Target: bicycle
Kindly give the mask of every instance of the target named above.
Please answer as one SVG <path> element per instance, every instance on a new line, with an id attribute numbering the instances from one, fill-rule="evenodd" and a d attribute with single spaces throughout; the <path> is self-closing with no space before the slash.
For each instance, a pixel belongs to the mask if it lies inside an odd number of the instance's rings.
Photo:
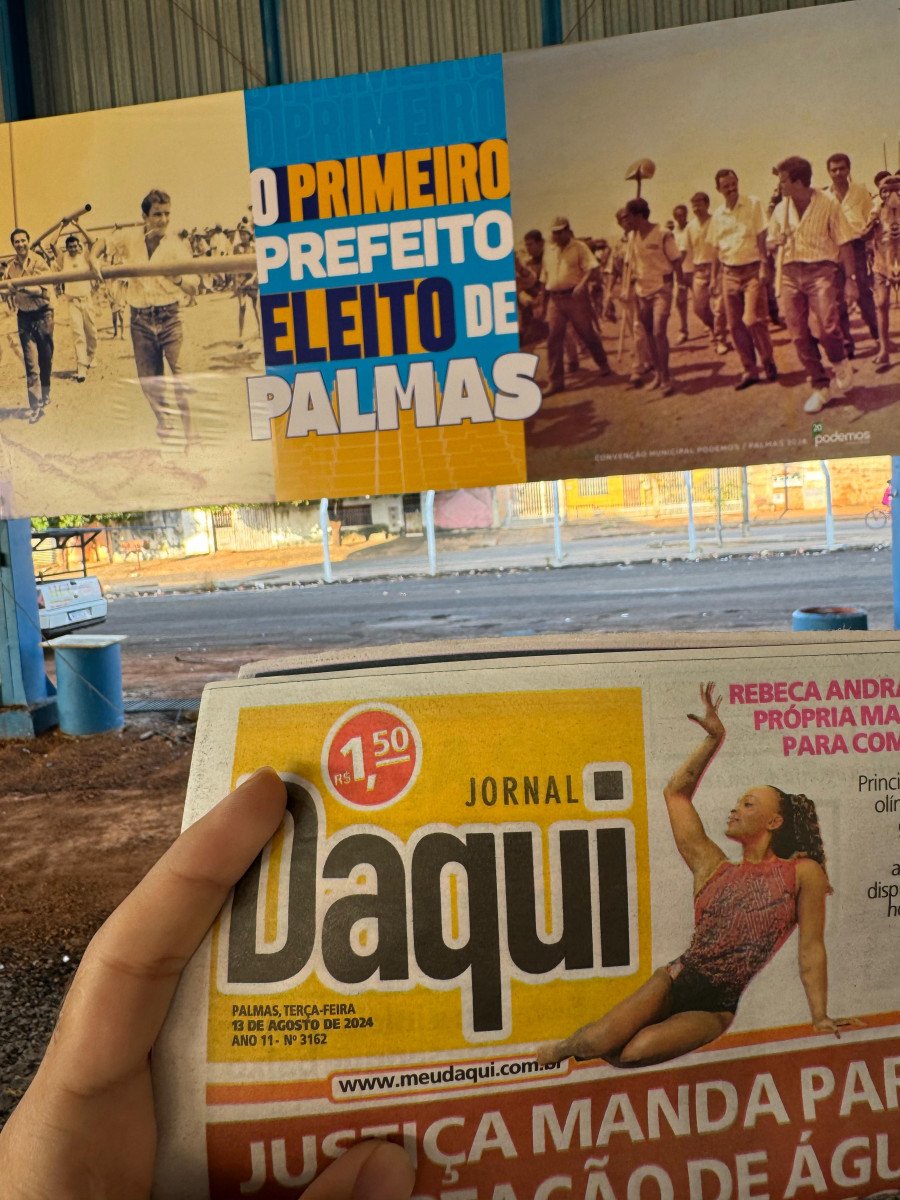
<path id="1" fill-rule="evenodd" d="M 868 528 L 872 530 L 884 529 L 891 519 L 891 508 L 880 504 L 865 514 L 865 523 Z"/>

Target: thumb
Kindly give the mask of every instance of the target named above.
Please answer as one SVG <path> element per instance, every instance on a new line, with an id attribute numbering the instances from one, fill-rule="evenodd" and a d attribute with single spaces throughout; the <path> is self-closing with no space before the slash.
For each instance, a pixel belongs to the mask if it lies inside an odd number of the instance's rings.
<path id="1" fill-rule="evenodd" d="M 415 1180 L 414 1168 L 407 1154 L 396 1144 L 372 1140 L 356 1145 L 335 1162 L 304 1191 L 302 1200 L 409 1200 Z"/>

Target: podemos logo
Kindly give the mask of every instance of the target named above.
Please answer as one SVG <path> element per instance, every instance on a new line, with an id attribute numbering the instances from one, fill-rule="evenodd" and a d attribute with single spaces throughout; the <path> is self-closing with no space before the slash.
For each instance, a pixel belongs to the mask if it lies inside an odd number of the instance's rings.
<path id="1" fill-rule="evenodd" d="M 811 436 L 815 447 L 826 445 L 850 443 L 868 443 L 871 438 L 870 430 L 861 430 L 849 432 L 841 432 L 837 431 L 829 433 L 825 432 L 824 422 L 818 421 L 812 424 L 811 431 Z"/>

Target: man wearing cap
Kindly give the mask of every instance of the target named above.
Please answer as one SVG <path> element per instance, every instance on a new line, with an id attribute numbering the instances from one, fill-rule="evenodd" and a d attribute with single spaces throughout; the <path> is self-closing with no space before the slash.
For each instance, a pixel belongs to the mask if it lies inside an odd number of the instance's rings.
<path id="1" fill-rule="evenodd" d="M 50 402 L 51 375 L 54 345 L 53 287 L 33 284 L 15 288 L 13 294 L 25 370 L 31 423 L 38 422 Z M 31 249 L 30 236 L 25 229 L 15 228 L 10 238 L 15 254 L 7 266 L 6 275 L 10 280 L 50 273 L 46 261 Z"/>
<path id="2" fill-rule="evenodd" d="M 596 327 L 588 293 L 588 284 L 601 271 L 596 258 L 585 243 L 574 237 L 567 218 L 557 216 L 551 226 L 551 244 L 545 248 L 541 277 L 547 301 L 549 385 L 543 394 L 552 395 L 565 390 L 564 351 L 566 330 L 571 326 L 595 361 L 600 376 L 611 374 L 606 354 Z"/>

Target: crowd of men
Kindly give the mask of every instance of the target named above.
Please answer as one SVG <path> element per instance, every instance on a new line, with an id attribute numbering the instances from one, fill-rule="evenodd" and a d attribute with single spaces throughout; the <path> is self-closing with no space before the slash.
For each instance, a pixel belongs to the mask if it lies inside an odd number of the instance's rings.
<path id="1" fill-rule="evenodd" d="M 10 234 L 13 253 L 0 277 L 11 282 L 34 277 L 35 282 L 6 289 L 4 299 L 14 308 L 25 371 L 30 423 L 40 421 L 50 403 L 54 350 L 54 311 L 57 298 L 65 296 L 72 332 L 76 362 L 74 379 L 84 384 L 94 363 L 98 342 L 94 302 L 102 292 L 111 308 L 112 338 L 124 337 L 127 311 L 137 379 L 156 421 L 156 432 L 161 442 L 195 440 L 182 363 L 184 333 L 181 307 L 194 305 L 199 292 L 230 291 L 238 300 L 238 347 L 242 347 L 248 308 L 255 314 L 257 336 L 260 332 L 257 276 L 206 270 L 200 275 L 178 270 L 190 259 L 246 254 L 256 256 L 252 221 L 247 214 L 230 230 L 218 225 L 204 231 L 170 232 L 171 196 L 161 189 L 153 189 L 141 200 L 141 221 L 90 234 L 76 218 L 66 218 L 32 245 L 29 231 L 19 227 Z M 111 266 L 152 264 L 165 268 L 159 274 L 143 273 L 124 279 L 104 279 L 104 270 Z M 57 284 L 38 282 L 40 275 L 73 275 Z"/>
<path id="2" fill-rule="evenodd" d="M 536 228 L 525 235 L 516 266 L 522 343 L 547 342 L 548 378 L 545 396 L 566 390 L 566 372 L 579 369 L 579 356 L 587 351 L 602 376 L 612 373 L 601 334 L 603 320 L 617 320 L 620 357 L 626 336 L 630 344 L 629 384 L 670 395 L 676 388 L 670 368 L 670 325 L 673 313 L 677 322 L 676 345 L 688 341 L 688 304 L 717 355 L 736 354 L 739 365 L 733 385 L 738 392 L 778 377 L 769 327 L 786 328 L 811 388 L 803 410 L 812 414 L 852 388 L 857 337 L 869 335 L 878 344 L 873 363 L 881 369 L 891 365 L 890 301 L 900 279 L 900 173 L 880 172 L 875 181 L 877 196 L 851 177 L 851 159 L 843 152 L 831 155 L 826 164 L 831 183 L 820 189 L 812 186 L 812 163 L 794 155 L 774 167 L 779 183 L 767 206 L 741 190 L 737 173 L 729 167 L 715 172 L 715 187 L 721 199 L 713 210 L 709 194 L 698 190 L 686 204 L 677 204 L 666 223 L 654 222 L 646 198 L 633 197 L 615 215 L 622 234 L 617 243 L 575 236 L 565 216 L 551 221 L 549 244 Z M 865 333 L 851 331 L 850 310 L 857 305 Z"/>

